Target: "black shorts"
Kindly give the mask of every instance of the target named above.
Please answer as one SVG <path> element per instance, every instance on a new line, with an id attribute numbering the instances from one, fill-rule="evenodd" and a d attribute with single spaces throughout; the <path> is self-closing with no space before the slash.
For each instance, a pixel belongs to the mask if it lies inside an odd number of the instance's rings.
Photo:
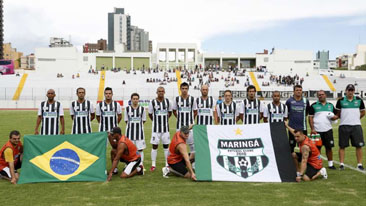
<path id="1" fill-rule="evenodd" d="M 327 149 L 332 149 L 330 148 L 334 147 L 334 142 L 333 131 L 331 128 L 329 131 L 323 132 L 318 132 L 319 136 L 320 135 L 322 142 L 323 146 Z"/>
<path id="2" fill-rule="evenodd" d="M 288 132 L 289 138 L 289 142 L 291 150 L 291 153 L 294 152 L 294 148 L 296 147 L 296 142 L 293 134 L 289 131 Z M 307 130 L 303 130 L 303 134 L 307 135 Z"/>
<path id="3" fill-rule="evenodd" d="M 351 139 L 351 143 L 353 147 L 363 147 L 365 143 L 364 142 L 363 133 L 361 125 L 353 125 L 355 126 L 347 125 L 343 125 L 339 126 L 339 147 L 341 148 L 345 148 L 349 146 L 349 139 Z"/>
<path id="4" fill-rule="evenodd" d="M 310 179 L 320 171 L 320 169 L 316 169 L 311 165 L 308 163 L 307 162 L 306 172 L 305 170 L 305 175 L 309 177 Z M 296 153 L 298 158 L 298 162 L 300 163 L 302 159 L 302 157 L 301 153 Z"/>
<path id="5" fill-rule="evenodd" d="M 134 161 L 129 162 L 124 160 L 125 159 L 120 159 L 120 161 L 126 163 L 126 165 L 124 169 L 124 172 L 128 175 L 129 175 L 139 166 L 141 162 L 141 158 L 140 157 Z"/>
<path id="6" fill-rule="evenodd" d="M 175 164 L 169 164 L 170 167 L 175 171 L 181 175 L 184 176 L 186 175 L 188 171 L 186 167 L 186 165 L 184 159 L 183 160 Z"/>
<path id="7" fill-rule="evenodd" d="M 22 161 L 18 160 L 16 165 L 15 166 L 15 173 L 17 173 L 17 169 L 20 169 L 21 167 L 21 162 Z M 5 177 L 10 178 L 10 177 L 7 172 L 6 172 L 3 170 L 1 170 L 0 173 L 0 175 Z"/>

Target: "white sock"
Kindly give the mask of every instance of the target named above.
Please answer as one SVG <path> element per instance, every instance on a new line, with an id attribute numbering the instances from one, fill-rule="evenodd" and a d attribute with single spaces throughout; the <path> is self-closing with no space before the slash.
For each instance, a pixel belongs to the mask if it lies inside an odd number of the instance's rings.
<path id="1" fill-rule="evenodd" d="M 144 157 L 144 152 L 142 151 L 140 152 L 141 158 L 140 166 L 141 165 L 143 165 Z"/>
<path id="2" fill-rule="evenodd" d="M 357 166 L 362 166 L 362 163 L 358 163 Z"/>
<path id="3" fill-rule="evenodd" d="M 137 167 L 136 169 L 138 173 L 139 172 L 141 171 L 141 167 Z"/>
<path id="4" fill-rule="evenodd" d="M 341 162 L 340 165 L 344 166 L 344 163 Z"/>
<path id="5" fill-rule="evenodd" d="M 331 160 L 332 161 L 328 161 L 328 166 L 331 167 L 333 166 L 333 161 Z"/>
<path id="6" fill-rule="evenodd" d="M 297 172 L 297 176 L 300 176 L 302 174 L 299 172 Z"/>
<path id="7" fill-rule="evenodd" d="M 153 149 L 152 149 L 151 153 L 152 165 L 153 166 L 154 166 L 155 168 L 156 164 L 157 150 Z"/>
<path id="8" fill-rule="evenodd" d="M 165 164 L 166 163 L 165 165 L 168 166 L 167 161 L 167 160 L 169 153 L 169 149 L 166 149 L 164 148 Z"/>

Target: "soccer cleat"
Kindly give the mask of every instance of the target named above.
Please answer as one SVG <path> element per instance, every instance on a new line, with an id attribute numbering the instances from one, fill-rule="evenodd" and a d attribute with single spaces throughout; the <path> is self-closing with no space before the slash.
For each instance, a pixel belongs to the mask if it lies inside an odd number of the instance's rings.
<path id="1" fill-rule="evenodd" d="M 334 170 L 336 170 L 336 168 L 333 164 L 333 166 L 329 166 L 328 168 Z"/>
<path id="2" fill-rule="evenodd" d="M 156 167 L 155 166 L 151 166 L 150 171 L 153 172 L 155 171 Z"/>
<path id="3" fill-rule="evenodd" d="M 345 169 L 344 165 L 340 165 L 339 170 L 344 170 Z"/>
<path id="4" fill-rule="evenodd" d="M 167 167 L 163 167 L 162 169 L 163 177 L 165 178 L 169 178 L 168 175 L 170 172 L 169 168 Z"/>
<path id="5" fill-rule="evenodd" d="M 118 168 L 115 168 L 113 171 L 113 175 L 119 174 L 118 173 Z"/>
<path id="6" fill-rule="evenodd" d="M 138 166 L 140 169 L 141 170 L 136 173 L 139 175 L 144 175 L 144 169 L 143 165 L 140 165 Z"/>
<path id="7" fill-rule="evenodd" d="M 324 177 L 322 178 L 327 179 L 328 175 L 327 177 L 327 173 L 326 168 L 323 167 L 320 171 L 320 174 Z"/>
<path id="8" fill-rule="evenodd" d="M 358 165 L 357 168 L 358 170 L 363 171 L 364 171 L 364 169 L 363 165 Z"/>

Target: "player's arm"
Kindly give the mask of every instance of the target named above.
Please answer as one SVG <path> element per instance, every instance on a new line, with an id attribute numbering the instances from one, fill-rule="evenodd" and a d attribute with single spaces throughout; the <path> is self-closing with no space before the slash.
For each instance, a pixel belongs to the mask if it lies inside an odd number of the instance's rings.
<path id="1" fill-rule="evenodd" d="M 90 121 L 93 121 L 95 118 L 95 113 L 91 113 L 91 117 Z"/>
<path id="2" fill-rule="evenodd" d="M 307 166 L 308 159 L 310 154 L 310 149 L 307 145 L 303 145 L 301 148 L 302 154 L 302 159 L 300 165 L 300 176 L 301 178 L 304 174 L 306 170 Z"/>
<path id="3" fill-rule="evenodd" d="M 180 154 L 182 154 L 183 157 L 188 170 L 189 171 L 191 175 L 191 179 L 194 180 L 196 180 L 195 174 L 192 168 L 192 167 L 189 157 L 187 150 L 187 148 L 185 144 L 180 144 L 177 146 L 177 150 L 178 150 Z"/>
<path id="4" fill-rule="evenodd" d="M 216 125 L 219 125 L 220 121 L 220 114 L 219 116 L 220 112 L 219 105 L 218 106 L 217 104 L 216 109 L 214 112 L 216 114 L 215 117 L 215 121 Z"/>
<path id="5" fill-rule="evenodd" d="M 286 127 L 288 130 L 289 132 L 290 130 L 291 134 L 295 135 L 294 131 L 296 131 L 288 125 L 288 121 L 286 121 L 284 122 Z"/>
<path id="6" fill-rule="evenodd" d="M 365 110 L 361 110 L 360 113 L 360 119 L 362 119 L 365 115 Z"/>
<path id="7" fill-rule="evenodd" d="M 311 130 L 311 134 L 315 134 L 318 132 L 315 131 L 314 124 L 314 116 L 313 115 L 309 115 L 308 119 Z"/>
<path id="8" fill-rule="evenodd" d="M 121 121 L 122 119 L 122 114 L 120 113 L 121 114 L 117 114 L 118 120 L 118 125 Z"/>
<path id="9" fill-rule="evenodd" d="M 365 105 L 362 99 L 361 98 L 360 112 L 360 119 L 362 119 L 365 115 Z"/>
<path id="10" fill-rule="evenodd" d="M 70 117 L 73 122 L 74 119 L 74 112 L 72 104 L 70 104 L 69 113 L 70 111 Z"/>
<path id="11" fill-rule="evenodd" d="M 35 132 L 34 134 L 37 135 L 39 134 L 39 126 L 41 122 L 41 118 L 43 118 L 39 115 L 38 115 L 36 123 Z"/>
<path id="12" fill-rule="evenodd" d="M 268 115 L 269 112 L 267 107 L 268 106 L 264 107 L 263 118 L 264 123 L 267 123 L 268 122 L 268 118 L 269 114 Z"/>
<path id="13" fill-rule="evenodd" d="M 65 127 L 64 116 L 60 116 L 61 129 L 60 134 L 63 134 L 61 135 L 65 134 Z"/>
<path id="14" fill-rule="evenodd" d="M 123 153 L 126 148 L 126 145 L 123 143 L 122 143 L 118 145 L 117 149 L 117 153 L 114 159 L 113 160 L 112 167 L 109 173 L 108 178 L 107 180 L 110 181 L 113 175 L 113 172 L 115 168 L 116 168 Z"/>
<path id="15" fill-rule="evenodd" d="M 176 118 L 177 116 L 177 110 L 173 110 L 173 113 Z"/>
<path id="16" fill-rule="evenodd" d="M 11 148 L 6 148 L 8 149 L 5 149 L 4 153 L 5 161 L 8 163 L 10 171 L 11 177 L 12 178 L 8 180 L 10 180 L 12 184 L 16 184 L 17 180 L 17 177 L 15 173 L 15 168 L 14 164 L 13 151 Z"/>

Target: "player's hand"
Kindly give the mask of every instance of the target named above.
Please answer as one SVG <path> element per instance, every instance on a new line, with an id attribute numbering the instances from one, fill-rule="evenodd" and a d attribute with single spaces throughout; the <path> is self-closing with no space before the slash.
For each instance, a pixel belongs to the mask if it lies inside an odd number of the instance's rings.
<path id="1" fill-rule="evenodd" d="M 296 179 L 297 182 L 301 182 L 301 176 L 297 176 Z"/>
<path id="2" fill-rule="evenodd" d="M 11 180 L 12 185 L 13 184 L 17 184 L 17 180 L 14 176 Z"/>
<path id="3" fill-rule="evenodd" d="M 111 179 L 113 175 L 113 173 L 109 173 L 107 180 L 107 181 L 111 181 Z"/>
<path id="4" fill-rule="evenodd" d="M 34 134 L 37 135 L 39 135 L 39 131 L 37 130 L 35 130 Z"/>
<path id="5" fill-rule="evenodd" d="M 318 133 L 314 130 L 311 130 L 311 134 L 316 134 Z"/>
<path id="6" fill-rule="evenodd" d="M 61 130 L 60 133 L 62 135 L 66 134 L 65 133 L 64 130 Z"/>
<path id="7" fill-rule="evenodd" d="M 194 172 L 191 176 L 191 179 L 195 181 L 197 180 Z"/>
<path id="8" fill-rule="evenodd" d="M 189 125 L 189 130 L 191 130 L 193 128 L 194 124 L 190 124 L 192 125 Z"/>

